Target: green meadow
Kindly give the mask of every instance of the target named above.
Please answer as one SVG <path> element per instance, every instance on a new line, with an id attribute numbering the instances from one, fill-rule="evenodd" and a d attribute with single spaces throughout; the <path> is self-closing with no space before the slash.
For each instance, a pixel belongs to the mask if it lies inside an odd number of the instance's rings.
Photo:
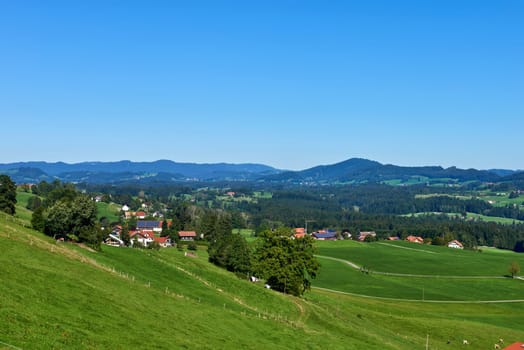
<path id="1" fill-rule="evenodd" d="M 98 211 L 97 215 L 98 219 L 100 219 L 104 217 L 111 223 L 112 222 L 116 222 L 119 220 L 120 206 L 114 203 L 97 202 L 97 207 Z"/>
<path id="2" fill-rule="evenodd" d="M 477 304 L 473 303 L 433 303 L 419 300 L 420 288 L 424 288 L 425 299 L 443 299 L 456 300 L 464 297 L 461 285 L 456 293 L 446 284 L 431 289 L 430 284 L 438 285 L 442 279 L 419 278 L 406 283 L 403 278 L 361 273 L 339 261 L 321 258 L 322 268 L 312 290 L 300 299 L 263 288 L 263 283 L 251 283 L 208 263 L 205 248 L 199 247 L 194 258 L 177 249 L 145 250 L 105 247 L 99 253 L 78 245 L 55 241 L 20 225 L 18 220 L 0 213 L 0 296 L 0 348 L 11 349 L 285 349 L 424 349 L 429 335 L 429 349 L 463 349 L 462 339 L 468 339 L 473 348 L 491 348 L 501 336 L 508 342 L 524 340 L 524 303 Z M 440 274 L 448 269 L 439 266 L 474 259 L 470 265 L 463 266 L 452 274 L 504 275 L 507 261 L 514 258 L 521 262 L 520 257 L 507 253 L 447 251 L 443 248 L 415 246 L 415 250 L 387 245 L 339 241 L 318 243 L 319 254 L 372 265 L 374 269 L 402 273 L 410 272 Z M 512 287 L 521 281 L 501 278 L 490 287 L 491 279 L 467 281 L 478 290 L 476 298 L 498 299 L 501 289 L 509 289 L 504 297 L 518 297 L 518 290 Z M 423 267 L 416 260 L 426 257 L 434 263 L 433 268 Z M 373 297 L 373 291 L 384 296 L 415 301 L 381 299 Z M 323 290 L 315 287 L 331 288 L 338 291 Z M 357 296 L 344 293 L 362 294 L 367 296 Z"/>

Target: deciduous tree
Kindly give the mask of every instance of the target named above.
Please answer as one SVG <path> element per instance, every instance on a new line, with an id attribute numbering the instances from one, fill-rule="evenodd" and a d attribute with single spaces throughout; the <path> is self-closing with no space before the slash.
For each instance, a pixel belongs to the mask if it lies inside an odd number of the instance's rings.
<path id="1" fill-rule="evenodd" d="M 290 228 L 282 227 L 272 231 L 268 230 L 261 233 L 255 253 L 254 271 L 260 277 L 264 278 L 273 289 L 286 293 L 298 296 L 301 295 L 311 287 L 311 279 L 315 278 L 320 266 L 314 256 L 315 251 L 312 237 L 307 236 L 300 239 L 290 239 L 292 231 Z"/>

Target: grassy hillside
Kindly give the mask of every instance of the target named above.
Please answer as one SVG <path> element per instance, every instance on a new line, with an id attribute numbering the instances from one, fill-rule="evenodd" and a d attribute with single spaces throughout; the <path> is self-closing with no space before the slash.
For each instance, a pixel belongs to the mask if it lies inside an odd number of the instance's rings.
<path id="1" fill-rule="evenodd" d="M 500 336 L 510 342 L 524 339 L 522 304 L 437 304 L 383 300 L 348 295 L 315 289 L 303 298 L 286 296 L 240 279 L 207 263 L 206 252 L 199 250 L 195 259 L 174 248 L 155 251 L 105 247 L 102 252 L 93 252 L 77 246 L 56 242 L 19 225 L 9 217 L 0 214 L 0 296 L 0 348 L 12 346 L 25 349 L 238 349 L 423 349 L 429 333 L 431 349 L 462 349 L 462 339 L 466 339 L 476 348 L 491 348 Z M 324 253 L 329 246 L 321 246 Z M 327 269 L 329 260 L 323 262 Z"/>

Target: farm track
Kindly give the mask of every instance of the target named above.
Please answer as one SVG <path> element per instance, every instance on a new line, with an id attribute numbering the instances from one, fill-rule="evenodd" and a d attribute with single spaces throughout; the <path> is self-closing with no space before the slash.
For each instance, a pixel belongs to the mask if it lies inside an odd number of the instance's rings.
<path id="1" fill-rule="evenodd" d="M 468 276 L 446 275 L 432 275 L 410 274 L 384 272 L 372 270 L 367 272 L 369 273 L 379 275 L 398 277 L 424 278 L 443 279 L 504 279 L 509 278 L 502 276 Z M 357 270 L 365 270 L 363 267 L 353 262 L 347 260 L 326 256 L 320 255 L 316 255 L 316 257 L 340 262 L 348 265 Z"/>

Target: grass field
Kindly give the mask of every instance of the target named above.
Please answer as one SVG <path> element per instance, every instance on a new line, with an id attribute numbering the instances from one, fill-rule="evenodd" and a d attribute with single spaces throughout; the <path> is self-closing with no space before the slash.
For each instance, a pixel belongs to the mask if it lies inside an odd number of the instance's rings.
<path id="1" fill-rule="evenodd" d="M 26 192 L 22 191 L 17 191 L 17 195 L 16 197 L 17 201 L 16 208 L 16 216 L 21 219 L 28 222 L 30 221 L 32 216 L 32 212 L 26 208 L 29 198 L 36 196 L 31 193 Z"/>
<path id="2" fill-rule="evenodd" d="M 99 219 L 103 217 L 107 218 L 109 222 L 117 222 L 119 219 L 120 206 L 114 203 L 97 202 L 97 218 Z"/>
<path id="3" fill-rule="evenodd" d="M 319 251 L 322 268 L 319 279 L 315 282 L 315 286 L 363 295 L 388 298 L 442 301 L 465 301 L 524 300 L 524 280 L 507 278 L 510 262 L 515 261 L 524 267 L 524 255 L 508 251 L 488 250 L 481 252 L 457 250 L 445 247 L 419 245 L 407 242 L 389 242 L 363 243 L 351 241 L 336 241 L 334 242 L 320 242 Z M 364 273 L 339 260 L 329 259 L 328 257 L 350 261 L 364 267 L 370 273 Z"/>
<path id="4" fill-rule="evenodd" d="M 342 259 L 351 261 L 361 266 L 366 266 L 372 270 L 392 273 L 426 275 L 453 276 L 502 276 L 507 274 L 509 264 L 514 260 L 524 267 L 524 254 L 515 253 L 511 251 L 497 250 L 482 250 L 482 252 L 467 250 L 454 249 L 441 246 L 423 245 L 401 241 L 386 241 L 370 243 L 365 243 L 349 240 L 343 241 L 321 241 L 317 243 L 319 255 Z"/>
<path id="5" fill-rule="evenodd" d="M 0 348 L 43 349 L 352 349 L 392 350 L 424 349 L 428 334 L 430 349 L 463 349 L 462 339 L 468 339 L 473 349 L 489 349 L 501 337 L 510 342 L 524 339 L 524 304 L 438 304 L 374 299 L 315 289 L 301 298 L 287 296 L 240 279 L 231 274 L 208 263 L 206 252 L 198 249 L 196 258 L 187 257 L 175 248 L 157 251 L 104 247 L 102 252 L 94 252 L 66 243 L 57 244 L 53 240 L 20 226 L 6 215 L 0 214 L 0 296 Z M 414 254 L 411 263 L 422 256 L 442 254 L 442 259 L 432 258 L 435 263 L 451 259 L 454 263 L 471 258 L 466 252 L 433 252 L 434 247 L 424 247 L 419 251 L 374 244 L 344 242 L 323 242 L 318 246 L 322 254 L 345 256 L 344 250 L 349 250 L 352 259 L 361 263 L 385 259 L 396 264 L 395 256 L 408 261 L 410 253 Z M 323 258 L 321 274 L 316 283 L 339 284 L 341 288 L 351 288 L 351 283 L 358 283 L 365 293 L 364 286 L 369 281 L 370 288 L 391 289 L 390 294 L 402 297 L 411 286 L 399 287 L 395 282 L 373 274 L 365 275 L 338 262 Z M 463 272 L 480 269 L 484 273 L 491 271 L 487 264 L 503 264 L 509 254 L 487 252 L 477 253 L 480 267 L 462 268 Z M 480 280 L 478 287 L 488 298 L 498 294 L 497 290 L 491 290 Z M 407 262 L 400 262 L 391 271 L 410 271 Z M 355 274 L 353 282 L 347 279 L 346 274 Z M 441 295 L 452 294 L 442 287 Z M 425 287 L 429 298 L 434 292 Z M 494 288 L 505 288 L 509 285 L 499 285 Z M 419 265 L 415 270 L 424 271 Z"/>
<path id="6" fill-rule="evenodd" d="M 493 222 L 506 225 L 510 225 L 514 223 L 518 224 L 520 223 L 524 223 L 524 221 L 515 219 L 501 217 L 489 216 L 473 213 L 468 212 L 466 215 L 466 219 L 473 220 L 477 220 L 487 222 Z M 452 217 L 464 218 L 460 213 L 453 213 L 431 212 L 420 212 L 416 213 L 401 215 L 407 217 L 412 216 L 416 217 L 428 215 L 446 215 Z"/>

